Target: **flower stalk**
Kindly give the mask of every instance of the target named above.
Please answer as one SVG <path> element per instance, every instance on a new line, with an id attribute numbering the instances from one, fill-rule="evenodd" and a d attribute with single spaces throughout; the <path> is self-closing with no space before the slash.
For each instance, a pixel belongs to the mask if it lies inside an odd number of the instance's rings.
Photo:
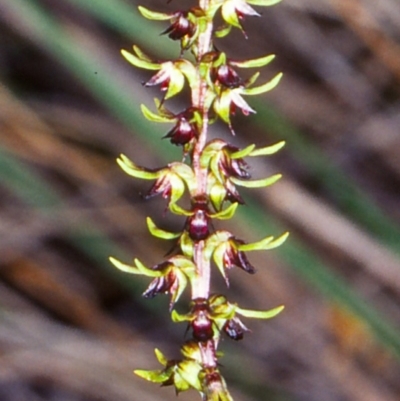
<path id="1" fill-rule="evenodd" d="M 144 17 L 153 20 L 171 22 L 162 34 L 180 42 L 181 52 L 176 60 L 154 61 L 137 46 L 133 46 L 133 51 L 121 50 L 125 59 L 136 67 L 151 70 L 153 74 L 144 86 L 159 86 L 164 95 L 155 101 L 156 113 L 143 104 L 141 108 L 145 117 L 153 122 L 174 124 L 165 136 L 173 145 L 182 146 L 183 161 L 170 163 L 161 169 L 151 169 L 135 165 L 125 154 L 116 161 L 127 174 L 136 178 L 155 181 L 144 198 L 160 195 L 166 200 L 169 211 L 187 218 L 182 231 L 174 233 L 163 230 L 148 216 L 147 221 L 149 232 L 155 237 L 175 242 L 174 254 L 155 266 L 148 267 L 136 258 L 133 265 L 109 258 L 115 267 L 126 273 L 149 276 L 152 280 L 143 294 L 148 299 L 162 293 L 169 294 L 171 318 L 175 323 L 186 322 L 192 337 L 181 346 L 182 359 L 169 361 L 157 348 L 154 353 L 163 368 L 159 370 L 135 370 L 136 375 L 152 382 L 174 386 L 177 393 L 193 388 L 199 392 L 203 401 L 232 401 L 231 396 L 219 368 L 217 351 L 221 336 L 225 335 L 234 340 L 241 340 L 248 329 L 240 318 L 270 319 L 282 311 L 283 305 L 268 311 L 245 310 L 229 300 L 223 294 L 212 294 L 211 272 L 216 267 L 229 287 L 228 271 L 235 267 L 253 275 L 256 271 L 245 254 L 250 251 L 269 250 L 281 245 L 287 239 L 287 232 L 277 238 L 269 236 L 255 243 L 248 243 L 226 230 L 215 230 L 212 223 L 214 219 L 225 220 L 233 217 L 238 206 L 245 203 L 237 187 L 259 188 L 271 185 L 281 178 L 279 174 L 259 180 L 251 180 L 246 158 L 271 155 L 281 149 L 285 142 L 257 149 L 254 144 L 241 149 L 221 139 L 209 139 L 209 130 L 213 122 L 220 119 L 234 135 L 231 119 L 237 108 L 246 116 L 255 112 L 243 97 L 264 93 L 273 89 L 282 77 L 280 73 L 263 85 L 254 86 L 259 74 L 254 74 L 249 80 L 243 80 L 237 70 L 241 68 L 258 68 L 266 65 L 274 59 L 273 55 L 237 62 L 216 49 L 215 41 L 229 34 L 231 28 L 239 28 L 247 39 L 243 26 L 244 17 L 261 16 L 252 6 L 270 6 L 281 0 L 199 0 L 198 6 L 162 14 L 139 5 L 139 10 Z M 164 103 L 181 92 L 187 84 L 191 92 L 191 104 L 179 113 L 173 113 L 167 109 Z M 179 313 L 173 308 L 187 287 L 191 287 L 191 303 L 186 314 Z M 219 12 L 225 23 L 224 27 L 215 28 L 214 19 Z M 191 205 L 182 205 L 185 192 L 189 195 Z M 190 52 L 193 58 L 183 57 Z"/>

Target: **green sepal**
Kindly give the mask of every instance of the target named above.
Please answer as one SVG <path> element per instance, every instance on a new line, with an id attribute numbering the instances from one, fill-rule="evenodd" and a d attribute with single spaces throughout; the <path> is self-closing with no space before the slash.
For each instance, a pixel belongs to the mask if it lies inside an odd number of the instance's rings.
<path id="1" fill-rule="evenodd" d="M 196 181 L 194 173 L 192 168 L 186 164 L 179 162 L 173 162 L 175 163 L 170 163 L 169 166 L 173 172 L 177 174 L 186 184 L 190 192 L 191 192 L 195 191 L 196 187 Z"/>
<path id="2" fill-rule="evenodd" d="M 225 141 L 217 139 L 212 141 L 208 143 L 202 151 L 200 158 L 200 164 L 202 168 L 207 168 L 210 162 L 210 159 L 220 151 L 227 145 Z"/>
<path id="3" fill-rule="evenodd" d="M 175 62 L 176 67 L 177 67 L 186 78 L 188 81 L 190 86 L 192 87 L 196 84 L 197 76 L 197 71 L 195 66 L 189 61 L 184 59 L 180 59 Z"/>
<path id="4" fill-rule="evenodd" d="M 230 90 L 225 90 L 227 91 L 223 91 L 221 95 L 215 99 L 214 105 L 214 109 L 216 113 L 225 123 L 230 124 L 230 111 L 231 99 Z"/>
<path id="5" fill-rule="evenodd" d="M 179 244 L 183 254 L 187 257 L 190 258 L 192 258 L 194 253 L 194 249 L 193 251 L 194 246 L 193 239 L 192 241 L 187 232 L 188 231 L 184 231 L 180 238 Z"/>
<path id="6" fill-rule="evenodd" d="M 144 265 L 137 259 L 134 260 L 135 266 L 128 265 L 112 257 L 108 258 L 112 264 L 118 269 L 126 273 L 140 275 L 144 275 L 150 277 L 160 277 L 164 275 L 164 272 L 150 269 L 148 268 Z"/>
<path id="7" fill-rule="evenodd" d="M 186 359 L 193 360 L 199 362 L 203 361 L 202 360 L 202 354 L 198 343 L 194 341 L 191 341 L 187 342 L 182 346 L 180 351 L 185 358 Z"/>
<path id="8" fill-rule="evenodd" d="M 282 176 L 281 174 L 277 174 L 272 176 L 265 179 L 255 180 L 246 180 L 248 181 L 238 179 L 234 177 L 230 177 L 230 180 L 235 184 L 243 187 L 250 188 L 257 188 L 266 187 L 271 185 L 278 181 Z"/>
<path id="9" fill-rule="evenodd" d="M 133 49 L 137 56 L 138 57 L 142 60 L 150 62 L 153 62 L 153 60 L 144 52 L 136 45 L 133 45 Z"/>
<path id="10" fill-rule="evenodd" d="M 156 114 L 149 110 L 145 105 L 141 104 L 141 110 L 146 119 L 147 119 L 150 121 L 156 122 L 159 123 L 170 123 L 174 122 L 174 121 L 173 117 L 172 119 L 159 114 Z"/>
<path id="11" fill-rule="evenodd" d="M 146 69 L 151 70 L 158 70 L 161 68 L 161 64 L 150 61 L 143 58 L 141 58 L 123 49 L 122 48 L 121 53 L 126 60 L 133 65 L 137 67 Z M 136 46 L 134 46 L 134 49 L 136 49 Z"/>
<path id="12" fill-rule="evenodd" d="M 214 175 L 217 180 L 221 183 L 224 183 L 226 178 L 225 177 L 223 174 L 223 173 L 219 167 L 219 158 L 217 157 L 212 157 L 210 161 L 209 166 L 211 171 Z"/>
<path id="13" fill-rule="evenodd" d="M 216 248 L 221 244 L 226 243 L 232 236 L 232 234 L 228 231 L 218 230 L 207 238 L 205 245 L 204 252 L 206 259 L 209 260 L 213 254 Z"/>
<path id="14" fill-rule="evenodd" d="M 221 38 L 225 37 L 231 32 L 232 28 L 232 26 L 231 25 L 227 25 L 215 30 L 215 32 L 214 33 L 217 38 Z"/>
<path id="15" fill-rule="evenodd" d="M 175 371 L 173 378 L 174 385 L 175 387 L 176 393 L 178 393 L 189 390 L 190 386 L 188 382 L 181 376 L 179 371 Z"/>
<path id="16" fill-rule="evenodd" d="M 255 243 L 243 244 L 238 245 L 238 250 L 243 251 L 265 250 L 269 250 L 278 247 L 283 244 L 286 240 L 290 234 L 287 232 L 282 235 L 276 239 L 272 236 L 267 237 Z"/>
<path id="17" fill-rule="evenodd" d="M 146 170 L 145 169 L 134 164 L 129 158 L 122 154 L 121 154 L 119 158 L 117 158 L 117 162 L 118 164 L 127 174 L 136 178 L 138 178 L 150 180 L 157 179 L 159 176 L 159 172 L 155 172 Z"/>
<path id="18" fill-rule="evenodd" d="M 113 257 L 109 257 L 109 261 L 118 269 L 126 273 L 133 274 L 138 274 L 136 275 L 142 274 L 136 267 L 129 265 L 123 263 Z"/>
<path id="19" fill-rule="evenodd" d="M 174 96 L 181 92 L 184 86 L 184 82 L 185 82 L 183 73 L 178 68 L 174 66 L 174 67 L 171 72 L 167 91 L 165 95 L 165 100 L 169 99 Z"/>
<path id="20" fill-rule="evenodd" d="M 192 211 L 188 211 L 182 208 L 178 205 L 175 203 L 171 203 L 169 206 L 170 211 L 175 214 L 180 215 L 186 216 L 188 217 L 193 215 L 193 213 Z"/>
<path id="21" fill-rule="evenodd" d="M 247 156 L 252 155 L 253 151 L 255 148 L 255 144 L 252 144 L 236 152 L 231 153 L 230 157 L 233 159 L 238 159 L 243 158 Z"/>
<path id="22" fill-rule="evenodd" d="M 248 95 L 256 95 L 264 93 L 269 91 L 273 89 L 277 86 L 283 75 L 282 73 L 278 73 L 276 76 L 266 83 L 260 86 L 252 88 L 247 88 L 243 89 L 243 94 Z"/>
<path id="23" fill-rule="evenodd" d="M 170 305 L 170 309 L 172 309 L 173 305 L 177 302 L 183 293 L 187 286 L 188 282 L 187 276 L 180 270 L 175 268 L 175 272 L 178 277 L 178 288 L 175 289 L 171 296 Z"/>
<path id="24" fill-rule="evenodd" d="M 150 269 L 143 264 L 139 259 L 135 258 L 134 261 L 135 264 L 137 268 L 142 274 L 147 276 L 150 277 L 160 277 L 165 275 L 165 272 L 156 270 Z"/>
<path id="25" fill-rule="evenodd" d="M 181 234 L 180 232 L 178 233 L 174 233 L 163 230 L 157 227 L 153 221 L 150 217 L 147 217 L 146 220 L 149 231 L 153 236 L 159 238 L 167 240 L 178 238 Z"/>
<path id="26" fill-rule="evenodd" d="M 249 4 L 261 6 L 271 6 L 279 3 L 283 0 L 247 0 L 245 1 Z"/>
<path id="27" fill-rule="evenodd" d="M 215 210 L 221 210 L 223 203 L 226 197 L 227 192 L 225 187 L 221 183 L 217 182 L 214 176 L 212 174 L 212 181 L 210 181 L 211 179 L 209 174 L 208 182 L 209 181 L 208 191 L 211 202 Z"/>
<path id="28" fill-rule="evenodd" d="M 154 351 L 157 359 L 163 366 L 166 366 L 168 362 L 168 360 L 160 350 L 156 348 Z"/>
<path id="29" fill-rule="evenodd" d="M 180 314 L 174 309 L 171 313 L 171 318 L 174 323 L 179 323 L 187 321 L 191 321 L 193 318 L 190 316 L 186 314 L 184 315 Z"/>
<path id="30" fill-rule="evenodd" d="M 215 68 L 227 63 L 227 57 L 225 53 L 224 52 L 220 52 L 217 58 L 215 59 L 213 63 L 213 67 Z"/>
<path id="31" fill-rule="evenodd" d="M 229 286 L 229 281 L 228 277 L 226 273 L 225 265 L 223 261 L 223 257 L 229 245 L 225 242 L 223 242 L 216 247 L 213 253 L 213 259 L 220 272 L 224 279 L 227 286 L 228 288 Z"/>
<path id="32" fill-rule="evenodd" d="M 148 381 L 156 383 L 162 383 L 167 381 L 171 375 L 171 373 L 167 371 L 161 370 L 147 371 L 149 370 L 134 370 L 134 373 L 138 376 Z"/>
<path id="33" fill-rule="evenodd" d="M 249 79 L 246 80 L 246 82 L 245 86 L 248 87 L 252 86 L 257 80 L 260 75 L 260 72 L 257 72 L 252 75 L 251 75 Z M 242 92 L 243 94 L 247 94 L 243 91 Z"/>
<path id="34" fill-rule="evenodd" d="M 250 156 L 262 156 L 275 154 L 277 152 L 282 148 L 285 146 L 285 141 L 281 141 L 273 145 L 262 148 L 257 149 L 253 151 L 251 151 Z"/>
<path id="35" fill-rule="evenodd" d="M 274 55 L 269 55 L 255 59 L 253 59 L 242 61 L 230 61 L 230 64 L 237 67 L 242 68 L 259 68 L 264 66 L 268 64 L 273 61 L 276 56 Z"/>
<path id="36" fill-rule="evenodd" d="M 265 319 L 269 319 L 274 317 L 280 313 L 284 309 L 283 305 L 277 307 L 267 311 L 259 311 L 243 309 L 236 307 L 236 313 L 249 318 Z"/>
<path id="37" fill-rule="evenodd" d="M 221 211 L 210 215 L 211 218 L 214 218 L 222 220 L 226 220 L 232 218 L 239 204 L 236 202 L 235 202 L 225 209 Z"/>
<path id="38" fill-rule="evenodd" d="M 184 273 L 190 280 L 194 279 L 197 274 L 197 270 L 195 265 L 192 260 L 191 260 L 185 256 L 181 255 L 177 255 L 169 259 L 170 262 L 174 264 L 174 266 Z"/>
<path id="39" fill-rule="evenodd" d="M 170 198 L 169 205 L 170 206 L 174 204 L 181 198 L 185 191 L 185 185 L 181 177 L 180 177 L 176 174 L 170 174 L 171 194 Z"/>
<path id="40" fill-rule="evenodd" d="M 164 20 L 168 20 L 172 18 L 174 16 L 170 14 L 161 13 L 152 11 L 142 6 L 138 6 L 139 11 L 142 15 L 144 17 L 150 20 L 157 20 L 161 21 Z"/>
<path id="41" fill-rule="evenodd" d="M 242 27 L 239 21 L 239 19 L 236 12 L 234 1 L 229 0 L 224 2 L 221 9 L 221 13 L 224 20 L 226 22 L 229 24 L 242 30 Z"/>
<path id="42" fill-rule="evenodd" d="M 185 381 L 192 387 L 200 392 L 202 390 L 202 386 L 199 378 L 199 374 L 202 369 L 201 365 L 198 362 L 190 360 L 185 360 L 179 363 L 179 374 L 182 378 Z M 176 382 L 174 386 L 177 386 Z"/>

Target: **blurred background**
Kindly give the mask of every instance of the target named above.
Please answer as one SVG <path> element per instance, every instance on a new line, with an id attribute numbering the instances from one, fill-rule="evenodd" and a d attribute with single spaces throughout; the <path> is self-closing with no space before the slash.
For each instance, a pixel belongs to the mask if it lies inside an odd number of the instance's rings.
<path id="1" fill-rule="evenodd" d="M 121 274 L 108 263 L 109 254 L 127 262 L 138 256 L 147 266 L 161 262 L 172 244 L 151 238 L 144 220 L 149 214 L 163 229 L 180 230 L 183 220 L 165 213 L 165 203 L 158 198 L 145 202 L 139 194 L 149 189 L 149 183 L 129 178 L 117 166 L 114 159 L 122 152 L 139 164 L 156 168 L 180 157 L 178 150 L 161 138 L 172 126 L 147 122 L 138 110 L 141 102 L 154 109 L 153 98 L 159 95 L 158 88 L 145 89 L 140 83 L 149 79 L 152 72 L 136 70 L 122 59 L 119 50 L 136 44 L 158 59 L 179 56 L 179 46 L 160 34 L 169 24 L 146 21 L 138 15 L 136 0 L 0 0 L 0 400 L 5 401 L 90 401 L 175 400 L 172 388 L 163 389 L 132 376 L 133 368 L 159 368 L 152 349 L 157 346 L 170 357 L 178 356 L 186 327 L 170 322 L 167 296 L 145 301 L 141 296 L 149 280 Z M 216 273 L 214 291 L 221 291 L 245 308 L 266 309 L 285 303 L 287 309 L 278 317 L 267 322 L 246 321 L 252 331 L 239 344 L 226 339 L 221 343 L 223 372 L 236 400 L 305 401 L 400 401 L 400 199 L 400 6 L 398 0 L 285 0 L 279 5 L 261 10 L 263 17 L 244 21 L 248 40 L 238 31 L 216 45 L 237 60 L 274 53 L 278 58 L 261 73 L 260 83 L 268 80 L 279 70 L 285 74 L 277 89 L 258 98 L 246 98 L 258 114 L 247 118 L 238 114 L 233 120 L 237 136 L 232 138 L 224 125 L 213 124 L 210 135 L 226 138 L 239 147 L 252 143 L 264 146 L 286 139 L 287 145 L 278 155 L 251 161 L 253 178 L 282 171 L 284 179 L 270 188 L 242 192 L 247 204 L 235 219 L 223 225 L 247 242 L 290 230 L 290 240 L 277 250 L 248 255 L 258 271 L 255 277 L 236 269 L 231 272 L 231 288 L 227 290 Z M 152 0 L 141 4 L 158 11 L 176 10 L 184 2 Z M 188 93 L 167 104 L 172 111 L 184 109 Z M 198 395 L 189 391 L 179 396 L 181 400 L 195 399 Z M 184 8 L 196 3 L 185 0 Z M 178 310 L 186 311 L 183 301 Z"/>

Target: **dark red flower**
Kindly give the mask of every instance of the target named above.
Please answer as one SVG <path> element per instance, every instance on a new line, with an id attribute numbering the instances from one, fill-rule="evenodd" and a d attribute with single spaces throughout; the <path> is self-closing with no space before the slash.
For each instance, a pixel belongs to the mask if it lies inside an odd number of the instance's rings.
<path id="1" fill-rule="evenodd" d="M 163 138 L 169 138 L 172 144 L 177 145 L 184 145 L 188 143 L 195 137 L 198 135 L 197 129 L 195 124 L 189 122 L 185 116 L 179 116 L 176 124 Z"/>
<path id="2" fill-rule="evenodd" d="M 242 178 L 246 179 L 251 177 L 248 171 L 248 165 L 243 158 L 232 158 L 231 154 L 240 150 L 237 147 L 227 144 L 223 148 L 221 154 L 218 165 L 220 169 L 226 177 L 231 177 Z"/>
<path id="3" fill-rule="evenodd" d="M 243 199 L 236 188 L 234 184 L 231 183 L 231 181 L 227 180 L 224 184 L 226 191 L 226 195 L 224 200 L 234 203 L 236 202 L 240 204 L 245 204 L 244 200 Z"/>
<path id="4" fill-rule="evenodd" d="M 195 317 L 190 324 L 193 334 L 193 338 L 198 341 L 204 342 L 210 340 L 213 336 L 213 323 L 209 316 L 210 312 L 207 300 L 201 298 L 194 300 L 194 304 L 192 308 L 191 312 Z"/>
<path id="5" fill-rule="evenodd" d="M 228 88 L 236 88 L 245 85 L 243 81 L 237 73 L 230 65 L 226 64 L 222 64 L 221 66 L 217 67 L 214 73 L 214 80 L 216 83 L 220 83 L 224 86 Z"/>
<path id="6" fill-rule="evenodd" d="M 227 320 L 223 328 L 223 331 L 232 339 L 236 341 L 240 340 L 242 339 L 245 332 L 249 331 L 249 329 L 243 324 L 239 318 L 235 317 L 231 318 L 233 319 Z"/>
<path id="7" fill-rule="evenodd" d="M 171 181 L 168 175 L 162 175 L 152 186 L 144 197 L 146 199 L 148 199 L 160 194 L 161 194 L 164 199 L 169 199 L 171 195 L 172 185 L 171 186 Z"/>
<path id="8" fill-rule="evenodd" d="M 187 13 L 181 12 L 177 12 L 174 19 L 172 23 L 166 30 L 161 33 L 162 35 L 167 34 L 170 39 L 175 40 L 179 40 L 186 36 L 191 37 L 195 34 L 195 26 L 187 17 Z"/>
<path id="9" fill-rule="evenodd" d="M 187 220 L 186 226 L 188 232 L 191 239 L 197 241 L 203 240 L 207 238 L 210 232 L 211 226 L 211 219 L 209 216 L 209 211 L 206 203 L 199 202 L 201 203 L 195 203 L 193 207 L 193 213 Z"/>
<path id="10" fill-rule="evenodd" d="M 165 270 L 169 270 L 166 275 L 153 279 L 146 290 L 142 295 L 147 298 L 154 298 L 157 294 L 168 293 L 172 294 L 175 290 L 178 285 L 177 275 L 175 274 L 174 269 L 171 269 L 171 263 L 167 262 L 164 262 L 154 266 L 153 270 L 158 270 L 162 271 Z"/>
<path id="11" fill-rule="evenodd" d="M 232 237 L 228 240 L 230 245 L 227 249 L 223 257 L 224 264 L 227 269 L 231 268 L 235 266 L 238 267 L 251 274 L 255 274 L 255 269 L 250 263 L 247 258 L 246 254 L 242 251 L 238 249 L 238 245 L 244 244 L 244 241 Z"/>

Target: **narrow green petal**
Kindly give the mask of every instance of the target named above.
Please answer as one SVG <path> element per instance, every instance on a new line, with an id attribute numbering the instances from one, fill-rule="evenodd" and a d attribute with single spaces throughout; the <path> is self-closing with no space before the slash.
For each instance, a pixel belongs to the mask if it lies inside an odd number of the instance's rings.
<path id="1" fill-rule="evenodd" d="M 266 187 L 271 185 L 278 181 L 282 176 L 281 174 L 277 174 L 272 176 L 265 179 L 257 180 L 246 180 L 248 181 L 238 179 L 234 177 L 230 177 L 230 180 L 235 184 L 243 187 L 250 188 L 255 188 Z"/>
<path id="2" fill-rule="evenodd" d="M 271 6 L 279 3 L 283 0 L 247 0 L 245 1 L 249 4 L 261 6 Z"/>
<path id="3" fill-rule="evenodd" d="M 168 362 L 168 360 L 160 350 L 156 348 L 154 351 L 157 359 L 163 366 L 166 366 Z"/>
<path id="4" fill-rule="evenodd" d="M 123 263 L 116 259 L 112 257 L 109 257 L 109 261 L 118 269 L 126 273 L 135 274 L 140 275 L 138 274 L 142 274 L 136 267 L 129 265 Z"/>
<path id="5" fill-rule="evenodd" d="M 138 178 L 150 180 L 158 178 L 160 173 L 158 172 L 153 172 L 146 170 L 145 169 L 134 164 L 129 158 L 124 155 L 121 154 L 119 158 L 117 158 L 117 162 L 120 167 L 129 175 Z"/>
<path id="6" fill-rule="evenodd" d="M 249 318 L 265 319 L 269 319 L 274 317 L 280 313 L 284 308 L 283 304 L 282 306 L 277 307 L 267 311 L 256 311 L 252 310 L 242 309 L 238 307 L 236 309 L 236 313 Z"/>
<path id="7" fill-rule="evenodd" d="M 171 314 L 171 318 L 174 323 L 180 323 L 186 321 L 191 321 L 192 319 L 192 317 L 191 317 L 186 314 L 184 315 L 180 314 L 174 309 Z"/>
<path id="8" fill-rule="evenodd" d="M 134 261 L 137 268 L 140 272 L 142 274 L 149 277 L 160 277 L 164 275 L 165 273 L 162 271 L 154 270 L 150 269 L 143 264 L 141 263 L 139 259 L 135 258 L 135 260 Z"/>
<path id="9" fill-rule="evenodd" d="M 277 86 L 283 75 L 282 73 L 278 73 L 275 77 L 263 85 L 257 87 L 251 88 L 247 88 L 243 90 L 243 94 L 248 95 L 256 95 L 264 93 L 269 91 L 273 89 Z"/>
<path id="10" fill-rule="evenodd" d="M 234 204 L 233 202 L 230 206 L 223 210 L 214 214 L 211 214 L 210 217 L 222 220 L 226 220 L 232 218 L 239 204 L 236 201 Z"/>
<path id="11" fill-rule="evenodd" d="M 215 32 L 214 33 L 217 38 L 222 38 L 228 35 L 232 29 L 232 25 L 227 25 L 215 30 Z"/>
<path id="12" fill-rule="evenodd" d="M 231 64 L 240 68 L 257 68 L 262 67 L 268 64 L 272 61 L 273 61 L 276 56 L 274 55 L 269 55 L 255 59 L 253 59 L 242 61 L 231 61 Z"/>
<path id="13" fill-rule="evenodd" d="M 229 156 L 233 159 L 236 159 L 243 158 L 249 155 L 252 155 L 253 151 L 255 147 L 255 144 L 252 144 L 236 152 L 234 152 Z"/>
<path id="14" fill-rule="evenodd" d="M 180 233 L 174 233 L 163 230 L 157 227 L 153 221 L 150 217 L 147 217 L 146 221 L 150 233 L 155 237 L 167 240 L 169 240 L 177 238 L 182 234 Z"/>
<path id="15" fill-rule="evenodd" d="M 238 249 L 241 251 L 268 250 L 278 247 L 283 244 L 286 240 L 290 234 L 287 232 L 275 239 L 271 236 L 265 238 L 260 241 L 254 243 L 238 245 Z"/>
<path id="16" fill-rule="evenodd" d="M 134 373 L 138 376 L 148 381 L 156 383 L 162 383 L 168 380 L 170 376 L 170 373 L 163 371 L 157 370 L 153 371 L 143 370 L 134 370 Z"/>
<path id="17" fill-rule="evenodd" d="M 141 110 L 144 116 L 149 120 L 154 122 L 163 123 L 173 123 L 175 119 L 173 118 L 168 118 L 159 114 L 156 114 L 149 110 L 145 105 L 141 104 Z"/>
<path id="18" fill-rule="evenodd" d="M 170 211 L 175 214 L 179 215 L 188 216 L 192 216 L 193 214 L 193 212 L 192 211 L 188 211 L 182 208 L 178 205 L 175 203 L 171 203 L 169 206 Z"/>
<path id="19" fill-rule="evenodd" d="M 152 20 L 168 20 L 172 18 L 174 16 L 170 14 L 161 13 L 152 11 L 142 6 L 138 6 L 138 8 L 141 14 L 146 18 Z"/>
<path id="20" fill-rule="evenodd" d="M 121 53 L 126 60 L 133 65 L 139 68 L 149 69 L 150 70 L 158 70 L 162 67 L 161 66 L 160 64 L 143 60 L 133 54 L 126 51 L 127 50 L 121 49 Z"/>
<path id="21" fill-rule="evenodd" d="M 136 45 L 133 45 L 133 48 L 134 52 L 139 59 L 149 62 L 153 62 L 153 60 Z M 161 67 L 161 64 L 160 65 Z"/>
<path id="22" fill-rule="evenodd" d="M 257 149 L 251 152 L 250 155 L 251 156 L 256 156 L 271 155 L 277 152 L 282 148 L 285 146 L 285 141 L 281 141 L 273 145 L 262 148 Z"/>

